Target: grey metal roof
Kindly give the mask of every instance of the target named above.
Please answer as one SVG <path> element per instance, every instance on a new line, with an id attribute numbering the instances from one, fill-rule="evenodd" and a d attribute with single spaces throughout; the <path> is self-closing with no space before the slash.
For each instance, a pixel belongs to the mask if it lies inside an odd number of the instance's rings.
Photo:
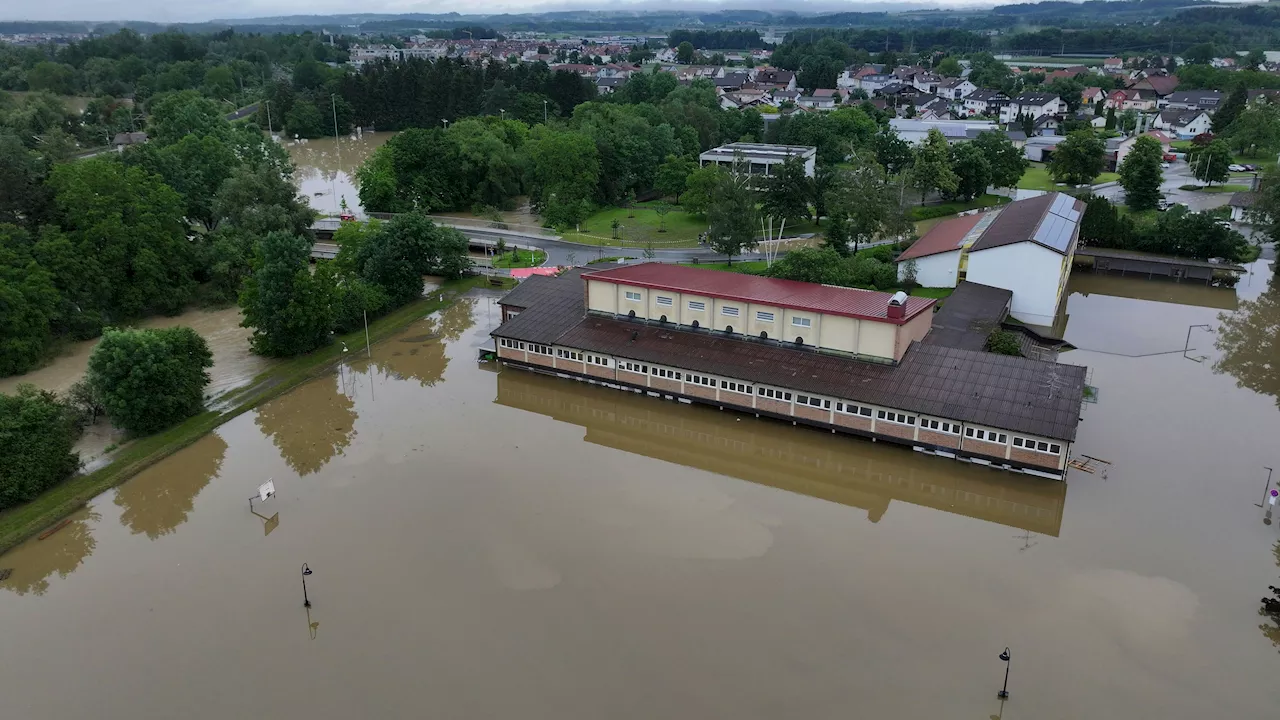
<path id="1" fill-rule="evenodd" d="M 999 327 L 1009 309 L 1013 293 L 1008 290 L 962 280 L 933 318 L 933 328 L 924 340 L 924 344 L 980 351 L 984 350 L 989 334 Z"/>

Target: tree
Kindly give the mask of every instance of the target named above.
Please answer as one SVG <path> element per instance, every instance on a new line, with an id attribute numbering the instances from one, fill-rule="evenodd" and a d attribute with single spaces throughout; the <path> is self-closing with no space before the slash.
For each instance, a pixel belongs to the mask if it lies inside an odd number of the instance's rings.
<path id="1" fill-rule="evenodd" d="M 666 159 L 658 169 L 655 181 L 655 188 L 665 196 L 674 196 L 676 204 L 680 202 L 680 196 L 685 190 L 688 177 L 697 167 L 693 161 L 674 155 L 668 155 Z"/>
<path id="2" fill-rule="evenodd" d="M 956 191 L 947 194 L 949 199 L 959 199 L 966 202 L 984 194 L 992 183 L 992 171 L 991 164 L 981 148 L 972 143 L 962 143 L 950 147 L 950 155 L 951 167 L 957 178 Z"/>
<path id="3" fill-rule="evenodd" d="M 713 190 L 726 172 L 716 164 L 710 164 L 694 170 L 686 178 L 683 207 L 686 211 L 692 214 L 705 216 L 709 207 Z"/>
<path id="4" fill-rule="evenodd" d="M 0 394 L 0 446 L 5 449 L 0 454 L 0 509 L 27 502 L 72 475 L 80 466 L 79 456 L 72 449 L 79 434 L 71 415 L 53 393 L 42 391 L 29 384 L 22 384 L 14 395 Z"/>
<path id="5" fill-rule="evenodd" d="M 921 192 L 921 201 L 925 202 L 932 191 L 939 191 L 945 194 L 955 192 L 958 186 L 959 179 L 951 167 L 949 147 L 945 138 L 939 130 L 931 127 L 926 137 L 914 151 L 912 165 L 908 171 L 908 180 L 912 187 Z"/>
<path id="6" fill-rule="evenodd" d="M 1191 154 L 1188 160 L 1190 164 L 1194 177 L 1211 185 L 1215 182 L 1225 182 L 1229 176 L 1229 167 L 1232 162 L 1232 155 L 1229 147 L 1225 141 L 1220 139 L 1214 139 L 1207 145 Z"/>
<path id="7" fill-rule="evenodd" d="M 1226 133 L 1228 143 L 1235 152 L 1256 157 L 1273 153 L 1280 148 L 1280 106 L 1267 102 L 1257 102 L 1247 106 L 1228 127 Z"/>
<path id="8" fill-rule="evenodd" d="M 731 265 L 734 256 L 756 245 L 757 218 L 756 199 L 749 185 L 750 179 L 744 175 L 724 173 L 718 179 L 710 194 L 710 200 L 706 212 L 709 224 L 708 243 L 717 252 L 727 256 Z"/>
<path id="9" fill-rule="evenodd" d="M 848 285 L 848 275 L 845 263 L 846 255 L 833 248 L 823 247 L 819 248 L 801 248 L 788 253 L 770 267 L 767 273 L 770 277 L 829 285 Z"/>
<path id="10" fill-rule="evenodd" d="M 176 327 L 167 329 L 107 330 L 89 358 L 87 381 L 114 424 L 134 435 L 150 434 L 166 428 L 199 412 L 203 407 L 203 392 L 210 379 L 207 369 L 214 363 L 206 341 L 191 328 Z"/>
<path id="11" fill-rule="evenodd" d="M 1136 212 L 1155 209 L 1161 197 L 1160 188 L 1163 181 L 1163 175 L 1161 167 L 1163 149 L 1159 141 L 1152 137 L 1140 136 L 1135 141 L 1133 147 L 1119 166 L 1120 183 L 1125 191 L 1127 205 Z"/>
<path id="12" fill-rule="evenodd" d="M 1024 153 L 1016 147 L 1006 134 L 995 131 L 983 131 L 972 142 L 973 146 L 977 147 L 989 164 L 991 173 L 990 184 L 995 187 L 1012 188 L 1018 184 L 1029 165 Z"/>
<path id="13" fill-rule="evenodd" d="M 22 373 L 33 368 L 44 358 L 51 339 L 54 325 L 58 322 L 62 300 L 55 285 L 52 274 L 37 263 L 30 252 L 30 239 L 25 231 L 10 225 L 0 225 L 0 377 Z"/>
<path id="14" fill-rule="evenodd" d="M 913 156 L 910 144 L 903 140 L 891 129 L 886 129 L 874 135 L 871 142 L 875 155 L 876 162 L 883 166 L 888 173 L 895 175 L 905 170 L 911 164 Z"/>
<path id="15" fill-rule="evenodd" d="M 278 231 L 299 235 L 309 232 L 316 214 L 304 198 L 299 195 L 295 185 L 270 166 L 256 168 L 245 166 L 238 169 L 220 185 L 212 203 L 211 214 L 216 224 L 222 224 L 259 236 Z"/>
<path id="16" fill-rule="evenodd" d="M 148 125 L 149 141 L 164 146 L 176 143 L 188 134 L 193 134 L 199 137 L 223 133 L 229 130 L 229 125 L 215 102 L 202 96 L 194 90 L 186 90 L 167 95 L 155 103 L 151 109 Z"/>
<path id="17" fill-rule="evenodd" d="M 694 56 L 694 47 L 689 41 L 680 42 L 676 49 L 677 62 L 683 64 L 689 64 L 693 62 Z"/>
<path id="18" fill-rule="evenodd" d="M 807 175 L 804 161 L 798 157 L 792 156 L 779 165 L 772 165 L 771 174 L 763 179 L 762 210 L 765 215 L 788 221 L 796 221 L 810 216 L 809 202 L 811 181 Z"/>
<path id="19" fill-rule="evenodd" d="M 1274 396 L 1280 409 L 1280 387 L 1276 383 L 1276 370 L 1275 359 L 1280 356 L 1280 325 L 1274 319 L 1280 315 L 1280 282 L 1273 278 L 1267 290 L 1254 300 L 1242 300 L 1237 311 L 1219 314 L 1220 325 L 1215 343 L 1223 355 L 1214 365 L 1214 372 L 1229 374 L 1235 378 L 1238 386 L 1248 388 L 1260 394 Z"/>
<path id="20" fill-rule="evenodd" d="M 1079 130 L 1069 134 L 1066 139 L 1056 147 L 1049 163 L 1049 172 L 1055 181 L 1068 183 L 1074 185 L 1089 184 L 1105 167 L 1105 142 L 1088 130 Z"/>
<path id="21" fill-rule="evenodd" d="M 666 216 L 672 211 L 672 206 L 665 202 L 660 201 L 654 205 L 654 212 L 658 215 L 660 222 L 660 226 L 658 232 L 662 233 L 666 233 L 666 225 L 665 227 Z"/>
<path id="22" fill-rule="evenodd" d="M 1243 84 L 1237 84 L 1213 115 L 1211 122 L 1211 132 L 1216 135 L 1223 134 L 1246 108 L 1248 99 L 1248 92 Z"/>
<path id="23" fill-rule="evenodd" d="M 938 63 L 936 70 L 939 75 L 951 78 L 959 77 L 962 73 L 963 69 L 958 60 L 954 57 L 948 56 Z"/>
<path id="24" fill-rule="evenodd" d="M 27 83 L 29 88 L 34 91 L 45 91 L 60 95 L 70 95 L 74 93 L 75 68 L 66 64 L 43 61 L 37 63 L 27 71 Z"/>
<path id="25" fill-rule="evenodd" d="M 332 324 L 331 289 L 325 284 L 323 276 L 313 276 L 309 268 L 310 242 L 303 237 L 276 230 L 264 236 L 256 248 L 252 274 L 245 279 L 239 302 L 244 314 L 242 326 L 252 328 L 251 346 L 256 353 L 273 357 L 288 357 L 311 351 L 328 343 Z"/>
<path id="26" fill-rule="evenodd" d="M 1107 130 L 1114 130 L 1116 127 L 1117 121 L 1114 104 L 1113 106 L 1108 107 L 1106 115 L 1104 128 Z"/>
<path id="27" fill-rule="evenodd" d="M 845 230 L 855 253 L 861 244 L 904 232 L 910 227 L 899 201 L 898 194 L 881 165 L 868 158 L 855 157 L 849 165 L 838 170 L 827 195 L 827 204 L 833 217 L 842 215 L 845 219 Z"/>
<path id="28" fill-rule="evenodd" d="M 1200 43 L 1190 47 L 1182 53 L 1183 59 L 1192 64 L 1209 64 L 1215 56 L 1215 46 L 1211 43 Z"/>
<path id="29" fill-rule="evenodd" d="M 435 225 L 429 218 L 419 212 L 399 215 L 370 234 L 360 249 L 357 265 L 362 278 L 386 291 L 391 307 L 397 307 L 422 296 L 424 274 L 441 275 L 452 279 L 459 277 L 470 267 L 465 236 L 455 230 Z"/>
<path id="30" fill-rule="evenodd" d="M 844 212 L 837 212 L 829 216 L 829 222 L 823 237 L 822 247 L 831 249 L 843 256 L 847 256 L 851 253 L 849 245 L 850 241 L 850 235 L 847 218 Z"/>
<path id="31" fill-rule="evenodd" d="M 571 225 L 581 219 L 580 206 L 595 196 L 601 170 L 596 144 L 589 135 L 579 132 L 554 130 L 543 125 L 534 128 L 522 149 L 527 165 L 526 181 L 534 207 L 554 224 Z"/>
<path id="32" fill-rule="evenodd" d="M 1280 171 L 1273 168 L 1265 173 L 1260 183 L 1254 205 L 1248 210 L 1248 219 L 1266 235 L 1271 242 L 1280 243 Z M 1276 270 L 1280 275 L 1280 263 L 1276 263 Z"/>

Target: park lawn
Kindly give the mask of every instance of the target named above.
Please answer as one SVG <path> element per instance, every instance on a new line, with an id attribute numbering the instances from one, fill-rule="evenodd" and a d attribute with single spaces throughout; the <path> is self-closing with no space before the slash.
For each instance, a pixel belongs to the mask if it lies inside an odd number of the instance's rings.
<path id="1" fill-rule="evenodd" d="M 654 209 L 655 203 L 641 203 L 631 209 L 611 207 L 602 209 L 594 213 L 581 223 L 576 230 L 563 233 L 562 240 L 593 245 L 644 247 L 651 243 L 657 247 L 697 247 L 699 234 L 706 230 L 706 224 L 704 220 L 674 206 L 665 219 L 665 232 L 660 232 L 660 217 Z M 620 223 L 619 239 L 613 237 L 612 224 L 615 219 Z"/>
<path id="2" fill-rule="evenodd" d="M 1240 184 L 1223 184 L 1211 186 L 1183 186 L 1179 189 L 1196 192 L 1213 193 L 1226 193 L 1245 192 L 1249 190 L 1249 186 Z"/>
<path id="3" fill-rule="evenodd" d="M 1056 184 L 1049 174 L 1047 166 L 1039 163 L 1032 163 L 1016 186 L 1021 189 L 1051 191 L 1061 190 L 1070 186 Z M 1103 172 L 1093 179 L 1092 184 L 1094 185 L 1118 180 L 1119 176 L 1117 173 Z"/>
<path id="4" fill-rule="evenodd" d="M 746 274 L 762 274 L 768 267 L 768 262 L 761 260 L 754 261 L 736 261 L 731 264 L 727 262 L 697 263 L 681 263 L 681 265 L 703 269 L 707 269 L 734 272 Z"/>
<path id="5" fill-rule="evenodd" d="M 956 201 L 917 206 L 907 210 L 908 219 L 918 221 L 946 217 L 968 210 L 987 208 L 1010 202 L 1010 198 L 989 194 L 984 194 L 969 202 Z"/>
<path id="6" fill-rule="evenodd" d="M 545 263 L 547 258 L 546 253 L 541 250 L 532 251 L 520 249 L 509 251 L 500 256 L 493 258 L 492 267 L 497 268 L 521 268 L 538 267 Z"/>
<path id="7" fill-rule="evenodd" d="M 948 297 L 954 292 L 954 288 L 942 288 L 916 287 L 908 293 L 913 296 L 937 299 L 944 299 Z"/>

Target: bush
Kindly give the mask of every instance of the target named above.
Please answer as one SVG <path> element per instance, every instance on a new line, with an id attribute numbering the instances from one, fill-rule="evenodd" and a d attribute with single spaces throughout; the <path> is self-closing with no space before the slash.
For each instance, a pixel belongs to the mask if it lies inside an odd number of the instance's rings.
<path id="1" fill-rule="evenodd" d="M 1012 356 L 1022 356 L 1021 345 L 1018 335 L 1013 332 L 1005 330 L 995 330 L 988 337 L 986 344 L 986 350 L 993 353 Z"/>
<path id="2" fill-rule="evenodd" d="M 80 463 L 79 456 L 71 450 L 79 433 L 72 415 L 53 393 L 39 390 L 31 385 L 19 385 L 16 395 L 0 394 L 0 463 L 0 510 L 28 501 L 78 471 Z"/>
<path id="3" fill-rule="evenodd" d="M 204 339 L 191 328 L 178 327 L 162 330 L 122 330 L 108 329 L 90 357 L 87 377 L 94 396 L 98 398 L 115 425 L 133 434 L 150 434 L 166 428 L 201 411 L 203 407 L 203 392 L 210 379 L 206 369 L 212 366 L 212 356 Z"/>

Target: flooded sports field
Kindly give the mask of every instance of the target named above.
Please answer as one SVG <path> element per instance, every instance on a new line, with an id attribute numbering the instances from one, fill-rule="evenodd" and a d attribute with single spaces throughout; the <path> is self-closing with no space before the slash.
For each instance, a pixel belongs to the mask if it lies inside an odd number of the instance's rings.
<path id="1" fill-rule="evenodd" d="M 0 617 L 6 660 L 0 691 L 4 718 L 457 717 L 591 718 L 1273 718 L 1280 699 L 1280 632 L 1265 633 L 1258 600 L 1278 577 L 1278 525 L 1262 523 L 1263 466 L 1280 467 L 1279 287 L 1269 290 L 1266 260 L 1234 290 L 1180 288 L 1146 281 L 1078 275 L 1066 308 L 1067 362 L 1090 366 L 1099 402 L 1085 405 L 1076 450 L 1111 462 L 1107 475 L 1072 472 L 1066 484 L 1025 477 L 747 416 L 676 404 L 474 361 L 498 315 L 493 293 L 479 291 L 310 383 L 236 420 L 94 501 L 61 530 L 0 557 Z M 998 701 L 1005 646 L 1011 649 L 1010 700 Z M 270 477 L 279 494 L 250 508 L 248 498 Z"/>

